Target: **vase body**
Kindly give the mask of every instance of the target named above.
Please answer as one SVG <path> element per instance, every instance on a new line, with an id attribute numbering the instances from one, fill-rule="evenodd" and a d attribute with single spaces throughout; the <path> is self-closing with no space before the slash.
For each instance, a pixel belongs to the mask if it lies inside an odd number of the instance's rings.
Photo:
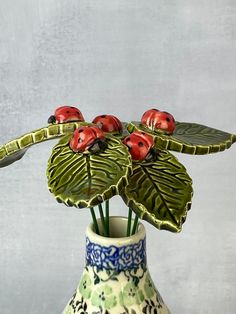
<path id="1" fill-rule="evenodd" d="M 150 313 L 157 314 L 171 314 L 164 303 L 151 278 L 147 267 L 146 260 L 145 230 L 143 225 L 139 224 L 136 234 L 128 237 L 125 236 L 127 223 L 127 218 L 119 217 L 110 217 L 110 223 L 111 237 L 105 237 L 97 235 L 94 231 L 92 223 L 86 230 L 86 264 L 78 286 L 74 294 L 64 310 L 62 314 L 72 314 L 76 313 L 87 314 L 146 314 Z"/>

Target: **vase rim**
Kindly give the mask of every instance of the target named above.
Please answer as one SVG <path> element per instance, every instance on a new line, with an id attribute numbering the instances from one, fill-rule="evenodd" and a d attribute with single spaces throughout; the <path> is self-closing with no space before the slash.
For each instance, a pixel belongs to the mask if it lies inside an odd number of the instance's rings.
<path id="1" fill-rule="evenodd" d="M 92 221 L 88 226 L 86 230 L 86 235 L 89 239 L 90 241 L 98 243 L 101 245 L 109 246 L 110 245 L 120 246 L 129 244 L 136 243 L 141 240 L 144 239 L 146 234 L 144 225 L 140 222 L 138 224 L 137 230 L 135 234 L 134 235 L 118 237 L 108 237 L 100 235 L 97 234 L 94 230 L 94 225 Z M 120 224 L 120 226 L 127 224 L 128 217 L 118 216 L 111 216 L 109 217 L 110 223 L 116 221 L 116 225 Z M 98 224 L 101 224 L 101 218 L 97 219 Z"/>

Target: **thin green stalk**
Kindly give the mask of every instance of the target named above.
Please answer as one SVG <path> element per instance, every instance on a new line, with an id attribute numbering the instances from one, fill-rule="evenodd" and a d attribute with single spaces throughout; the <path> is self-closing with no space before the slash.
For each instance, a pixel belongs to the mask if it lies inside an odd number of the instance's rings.
<path id="1" fill-rule="evenodd" d="M 98 204 L 100 215 L 101 221 L 104 231 L 104 236 L 107 236 L 106 228 L 104 214 L 103 213 L 103 209 L 101 204 Z"/>
<path id="2" fill-rule="evenodd" d="M 93 222 L 95 229 L 96 232 L 99 236 L 100 234 L 97 222 L 96 216 L 94 210 L 93 206 L 92 208 L 91 206 L 90 211 L 92 216 Z"/>
<path id="3" fill-rule="evenodd" d="M 109 219 L 109 200 L 106 200 L 105 203 L 106 219 L 106 230 L 108 238 L 110 236 L 110 232 Z"/>
<path id="4" fill-rule="evenodd" d="M 136 215 L 134 221 L 132 231 L 132 235 L 134 235 L 136 231 L 138 223 L 138 218 L 139 220 L 138 215 Z"/>
<path id="5" fill-rule="evenodd" d="M 132 210 L 133 209 L 129 208 L 128 217 L 127 227 L 127 231 L 126 235 L 129 236 L 130 236 L 131 227 L 132 215 Z"/>

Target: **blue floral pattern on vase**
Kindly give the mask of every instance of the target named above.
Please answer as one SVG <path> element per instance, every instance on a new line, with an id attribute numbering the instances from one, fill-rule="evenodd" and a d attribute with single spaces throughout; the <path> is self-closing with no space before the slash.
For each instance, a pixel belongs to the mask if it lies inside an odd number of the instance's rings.
<path id="1" fill-rule="evenodd" d="M 86 241 L 86 262 L 87 266 L 95 266 L 101 270 L 114 270 L 118 272 L 136 268 L 142 264 L 146 265 L 146 243 L 145 238 L 136 243 L 119 247 L 113 245 L 106 247 L 107 246 L 102 246 L 96 243 L 91 242 L 87 236 Z"/>

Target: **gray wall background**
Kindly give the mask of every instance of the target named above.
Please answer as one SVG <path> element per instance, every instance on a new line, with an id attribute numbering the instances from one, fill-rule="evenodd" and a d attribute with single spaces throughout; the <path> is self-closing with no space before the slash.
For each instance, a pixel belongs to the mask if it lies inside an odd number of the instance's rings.
<path id="1" fill-rule="evenodd" d="M 232 0 L 157 0 L 153 1 L 97 0 L 17 0 L 0 0 L 0 107 L 1 111 L 0 142 L 4 143 L 17 136 L 45 125 L 48 117 L 59 104 L 78 105 L 89 122 L 97 114 L 112 113 L 127 121 L 138 120 L 144 111 L 153 106 L 170 112 L 180 121 L 198 122 L 231 132 L 236 134 L 236 2 Z M 90 219 L 89 211 L 72 209 L 56 203 L 48 191 L 45 170 L 53 143 L 42 144 L 30 149 L 24 159 L 0 171 L 0 314 L 60 314 L 77 285 L 84 263 L 84 230 Z M 197 156 L 177 155 L 187 168 L 194 181 L 195 192 L 192 209 L 180 234 L 161 232 L 146 224 L 150 273 L 173 314 L 211 314 L 215 313 L 234 314 L 236 310 L 236 195 L 235 191 L 236 175 L 236 146 L 229 151 L 209 156 Z M 125 215 L 127 210 L 118 196 L 112 199 L 112 213 Z"/>

